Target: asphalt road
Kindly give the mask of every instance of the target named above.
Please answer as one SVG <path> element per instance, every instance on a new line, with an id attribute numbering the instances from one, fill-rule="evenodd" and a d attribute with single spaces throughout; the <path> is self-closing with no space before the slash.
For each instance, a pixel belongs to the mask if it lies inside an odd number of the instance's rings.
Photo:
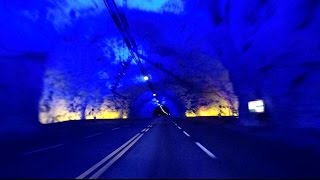
<path id="1" fill-rule="evenodd" d="M 96 178 L 304 178 L 320 177 L 319 155 L 308 149 L 295 148 L 284 143 L 260 138 L 233 130 L 225 126 L 196 119 L 188 120 L 164 118 L 135 121 L 110 121 L 106 123 L 98 122 L 65 131 L 47 131 L 47 133 L 56 133 L 51 136 L 58 136 L 61 138 L 49 138 L 46 134 L 36 140 L 30 140 L 27 147 L 22 148 L 13 155 L 6 155 L 11 147 L 2 148 L 2 157 L 6 157 L 0 163 L 0 178 L 75 178 L 79 179 Z"/>

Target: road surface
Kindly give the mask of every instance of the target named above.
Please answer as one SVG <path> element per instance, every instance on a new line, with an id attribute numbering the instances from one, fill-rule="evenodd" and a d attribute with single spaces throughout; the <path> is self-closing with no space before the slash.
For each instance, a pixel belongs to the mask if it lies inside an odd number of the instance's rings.
<path id="1" fill-rule="evenodd" d="M 48 135 L 27 142 L 28 146 L 13 155 L 6 155 L 11 147 L 2 147 L 2 160 L 0 164 L 0 178 L 75 178 L 79 179 L 114 178 L 298 178 L 320 177 L 319 155 L 308 149 L 295 148 L 286 144 L 260 138 L 233 130 L 222 125 L 203 121 L 167 118 L 163 118 L 135 121 L 114 121 L 97 125 L 93 123 L 66 131 L 56 131 L 51 139 Z M 60 134 L 60 138 L 52 138 Z"/>

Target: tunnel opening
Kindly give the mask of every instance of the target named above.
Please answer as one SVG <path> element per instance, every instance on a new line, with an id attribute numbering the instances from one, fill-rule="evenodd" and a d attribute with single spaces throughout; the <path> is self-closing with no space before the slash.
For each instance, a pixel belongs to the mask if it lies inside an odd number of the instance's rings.
<path id="1" fill-rule="evenodd" d="M 153 117 L 159 117 L 166 116 L 170 116 L 170 112 L 168 108 L 166 106 L 160 105 L 161 106 L 157 106 L 154 110 L 153 113 Z"/>

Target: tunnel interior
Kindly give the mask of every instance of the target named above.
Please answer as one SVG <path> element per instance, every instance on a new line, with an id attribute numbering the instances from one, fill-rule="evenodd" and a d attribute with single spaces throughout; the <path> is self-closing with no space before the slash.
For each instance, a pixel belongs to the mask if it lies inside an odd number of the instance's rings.
<path id="1" fill-rule="evenodd" d="M 165 106 L 158 106 L 154 109 L 153 113 L 153 117 L 157 117 L 170 116 L 170 113 L 169 109 Z"/>
<path id="2" fill-rule="evenodd" d="M 39 123 L 47 124 L 72 120 L 107 119 L 153 117 L 153 109 L 160 104 L 169 108 L 172 116 L 183 117 L 208 116 L 240 116 L 239 121 L 244 125 L 256 124 L 258 115 L 248 110 L 248 102 L 254 99 L 262 99 L 266 109 L 264 119 L 271 124 L 279 126 L 293 126 L 320 127 L 319 118 L 319 85 L 318 81 L 319 73 L 320 41 L 318 37 L 320 32 L 319 21 L 319 1 L 310 1 L 296 0 L 288 6 L 288 2 L 247 0 L 239 2 L 228 0 L 211 1 L 193 0 L 123 1 L 125 0 L 59 1 L 46 0 L 42 1 L 31 0 L 27 2 L 19 1 L 2 1 L 0 8 L 1 37 L 0 44 L 0 72 L 1 76 L 0 85 L 0 112 L 4 117 L 2 129 L 29 129 Z"/>
<path id="3" fill-rule="evenodd" d="M 179 179 L 234 178 L 297 178 L 306 179 L 319 177 L 320 145 L 320 0 L 103 0 L 0 0 L 0 179 L 51 178 L 95 179 L 142 179 L 175 178 Z"/>

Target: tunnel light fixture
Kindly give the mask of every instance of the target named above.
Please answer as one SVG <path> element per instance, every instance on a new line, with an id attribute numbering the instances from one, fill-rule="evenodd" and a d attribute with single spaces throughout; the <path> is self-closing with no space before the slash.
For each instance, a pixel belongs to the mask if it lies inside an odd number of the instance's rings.
<path id="1" fill-rule="evenodd" d="M 263 113 L 265 111 L 264 102 L 263 100 L 257 99 L 259 100 L 249 101 L 248 104 L 248 108 L 250 112 L 257 113 Z"/>
<path id="2" fill-rule="evenodd" d="M 157 94 L 153 93 L 153 97 L 157 96 L 155 95 Z"/>
<path id="3" fill-rule="evenodd" d="M 148 76 L 144 76 L 143 78 L 146 82 L 147 80 L 148 82 L 149 78 Z"/>
<path id="4" fill-rule="evenodd" d="M 162 106 L 161 104 L 160 107 L 163 113 L 167 114 L 165 115 L 171 115 L 165 111 Z"/>

